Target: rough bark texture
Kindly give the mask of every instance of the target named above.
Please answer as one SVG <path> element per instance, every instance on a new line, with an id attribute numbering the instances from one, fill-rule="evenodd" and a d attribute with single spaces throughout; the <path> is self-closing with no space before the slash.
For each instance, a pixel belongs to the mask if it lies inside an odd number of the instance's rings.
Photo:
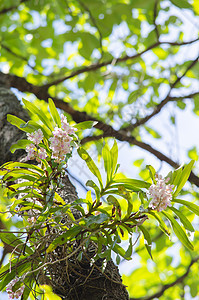
<path id="1" fill-rule="evenodd" d="M 7 121 L 7 115 L 10 114 L 17 116 L 21 118 L 26 121 L 30 118 L 29 117 L 26 111 L 22 110 L 20 103 L 16 97 L 9 89 L 5 88 L 2 81 L 0 76 L 0 165 L 1 165 L 6 162 L 11 160 L 15 161 L 16 160 L 23 155 L 24 151 L 17 151 L 13 154 L 11 153 L 9 149 L 10 149 L 11 145 L 21 138 L 23 138 L 23 133 L 18 128 L 13 126 L 9 123 Z"/>
<path id="2" fill-rule="evenodd" d="M 66 262 L 60 262 L 56 264 L 56 271 L 55 278 L 62 278 L 63 285 L 62 291 L 57 285 L 55 281 L 52 285 L 54 290 L 58 294 L 65 300 L 128 300 L 129 298 L 126 288 L 122 285 L 121 276 L 119 275 L 119 271 L 112 261 L 108 262 L 107 266 L 103 274 L 100 270 L 100 265 L 93 268 L 90 264 L 88 260 L 81 264 L 77 272 L 77 265 L 72 268 L 72 263 L 66 272 Z M 8 88 L 4 77 L 4 81 L 0 75 L 0 165 L 8 161 L 13 160 L 13 161 L 21 159 L 24 154 L 24 151 L 16 151 L 13 155 L 9 150 L 11 145 L 19 139 L 23 138 L 23 133 L 17 128 L 11 125 L 7 121 L 7 114 L 12 114 L 26 121 L 29 119 L 27 112 L 22 108 L 20 103 L 16 97 Z M 64 187 L 59 192 L 62 197 L 66 202 L 70 202 L 77 198 L 76 190 L 67 177 L 64 182 Z"/>

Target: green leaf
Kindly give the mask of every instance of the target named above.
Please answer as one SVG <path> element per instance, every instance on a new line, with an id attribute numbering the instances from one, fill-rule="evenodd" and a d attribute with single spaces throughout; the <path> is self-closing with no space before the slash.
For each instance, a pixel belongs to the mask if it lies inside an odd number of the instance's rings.
<path id="1" fill-rule="evenodd" d="M 43 111 L 39 109 L 32 103 L 24 99 L 22 99 L 23 102 L 26 108 L 27 109 L 32 113 L 38 116 L 42 123 L 50 129 L 50 131 L 53 131 L 54 129 L 51 123 L 48 119 Z"/>
<path id="2" fill-rule="evenodd" d="M 176 191 L 175 192 L 173 195 L 175 197 L 177 196 L 187 181 L 188 179 L 194 164 L 194 160 L 190 161 L 190 163 L 186 165 L 182 171 L 179 182 L 178 182 Z"/>
<path id="3" fill-rule="evenodd" d="M 126 256 L 126 252 L 122 247 L 117 244 L 115 244 L 112 250 L 116 253 L 118 254 L 127 260 L 131 260 L 131 257 Z"/>
<path id="4" fill-rule="evenodd" d="M 10 271 L 10 262 L 4 267 L 1 270 L 1 272 L 8 270 L 8 272 L 0 282 L 0 290 L 3 290 L 8 284 L 12 279 L 16 277 L 16 275 L 20 277 L 21 276 L 27 271 L 29 271 L 31 268 L 31 260 L 26 260 L 26 258 L 19 260 L 15 259 L 11 265 L 12 265 L 11 272 Z M 17 262 L 19 263 L 18 266 L 15 265 Z M 14 262 L 15 264 L 13 264 Z"/>
<path id="5" fill-rule="evenodd" d="M 83 121 L 85 122 L 81 122 L 75 125 L 74 124 L 74 128 L 75 128 L 79 131 L 81 130 L 90 129 L 95 126 L 98 122 L 96 121 Z"/>
<path id="6" fill-rule="evenodd" d="M 43 175 L 44 174 L 44 170 L 37 166 L 33 164 L 24 163 L 18 162 L 10 162 L 6 163 L 2 166 L 8 169 L 19 168 L 25 168 L 26 171 L 27 167 L 29 169 L 35 170 L 36 171 Z"/>
<path id="7" fill-rule="evenodd" d="M 91 194 L 91 191 L 89 190 L 86 195 L 86 202 L 88 206 L 88 210 L 90 211 L 91 207 L 92 209 L 93 202 Z"/>
<path id="8" fill-rule="evenodd" d="M 173 174 L 172 175 L 172 183 L 175 187 L 176 186 L 179 184 L 182 172 L 182 167 L 177 168 L 179 169 L 174 170 Z"/>
<path id="9" fill-rule="evenodd" d="M 16 150 L 21 149 L 26 149 L 27 146 L 33 143 L 29 140 L 25 139 L 20 139 L 22 140 L 18 140 L 17 143 L 13 144 L 10 148 L 11 153 L 14 153 Z"/>
<path id="10" fill-rule="evenodd" d="M 0 232 L 0 239 L 5 243 L 16 248 L 16 252 L 19 252 L 23 250 L 24 249 L 24 245 L 25 245 L 23 241 L 21 240 L 16 236 L 13 233 L 9 232 L 11 233 L 6 233 Z M 27 253 L 27 254 L 31 254 L 34 252 L 26 245 L 25 249 Z"/>
<path id="11" fill-rule="evenodd" d="M 146 246 L 147 251 L 149 254 L 152 260 L 153 258 L 151 253 L 151 249 L 152 243 L 151 238 L 149 233 L 145 228 L 143 225 L 139 225 L 139 228 L 142 232 L 144 236 L 145 244 L 145 248 Z"/>
<path id="12" fill-rule="evenodd" d="M 97 178 L 100 184 L 101 188 L 103 187 L 101 175 L 99 170 L 90 156 L 84 148 L 81 147 L 77 149 L 77 151 L 79 155 L 86 163 L 89 169 Z"/>
<path id="13" fill-rule="evenodd" d="M 126 184 L 133 187 L 140 188 L 149 188 L 151 184 L 147 182 L 139 180 L 133 179 L 124 179 L 123 178 L 119 179 L 114 180 L 113 184 L 114 183 L 117 183 Z"/>
<path id="14" fill-rule="evenodd" d="M 80 233 L 81 229 L 81 227 L 77 225 L 74 225 L 73 227 L 69 229 L 64 233 L 62 234 L 51 243 L 46 250 L 48 254 L 49 253 L 53 251 L 53 250 L 57 248 L 55 247 L 65 244 L 69 239 L 70 241 Z"/>
<path id="15" fill-rule="evenodd" d="M 26 125 L 26 122 L 19 118 L 13 115 L 8 114 L 7 117 L 7 121 L 21 130 L 25 132 L 31 133 L 33 130 L 34 129 L 26 128 L 22 128 L 21 125 Z"/>
<path id="16" fill-rule="evenodd" d="M 120 209 L 120 205 L 118 201 L 113 195 L 109 195 L 107 198 L 107 202 L 112 205 L 116 207 L 119 207 Z"/>
<path id="17" fill-rule="evenodd" d="M 93 225 L 97 224 L 101 224 L 108 220 L 109 216 L 107 214 L 101 213 L 100 214 L 96 216 L 94 215 L 89 216 L 85 221 L 87 226 L 91 226 L 93 223 Z"/>
<path id="18" fill-rule="evenodd" d="M 128 103 L 131 104 L 137 100 L 139 96 L 139 91 L 137 90 L 133 91 L 129 94 L 128 100 Z"/>
<path id="19" fill-rule="evenodd" d="M 20 129 L 25 131 L 25 129 L 28 133 L 29 131 L 31 132 L 35 131 L 39 129 L 41 129 L 45 138 L 47 139 L 51 136 L 52 136 L 51 130 L 49 130 L 47 126 L 43 125 L 42 126 L 40 125 L 36 122 L 32 120 L 29 120 L 26 124 L 22 124 L 20 127 Z"/>
<path id="20" fill-rule="evenodd" d="M 193 277 L 193 283 L 192 281 L 190 285 L 189 283 L 190 292 L 192 299 L 196 297 L 198 294 L 198 284 L 199 282 L 197 281 L 195 282 Z"/>
<path id="21" fill-rule="evenodd" d="M 25 278 L 24 282 L 25 286 L 22 299 L 24 300 L 28 300 L 30 294 L 32 289 L 33 283 L 32 279 L 31 281 L 30 278 Z M 37 273 L 33 274 L 36 275 L 36 274 Z"/>
<path id="22" fill-rule="evenodd" d="M 125 217 L 126 218 L 127 218 L 131 215 L 133 208 L 133 199 L 130 197 L 125 198 L 127 199 L 128 205 L 127 209 L 127 213 Z"/>
<path id="23" fill-rule="evenodd" d="M 161 136 L 158 132 L 151 128 L 147 126 L 144 126 L 145 130 L 151 135 L 155 138 L 158 139 L 162 138 L 161 137 Z"/>
<path id="24" fill-rule="evenodd" d="M 61 120 L 58 112 L 55 105 L 53 100 L 49 98 L 48 100 L 49 102 L 49 108 L 52 116 L 55 122 L 58 126 L 59 127 L 61 127 Z"/>
<path id="25" fill-rule="evenodd" d="M 171 210 L 178 216 L 182 224 L 184 225 L 185 229 L 189 230 L 189 231 L 193 232 L 195 231 L 191 223 L 190 222 L 180 211 L 173 207 L 167 207 Z"/>
<path id="26" fill-rule="evenodd" d="M 156 212 L 152 211 L 151 210 L 148 214 L 152 215 L 155 219 L 159 222 L 160 228 L 166 235 L 170 236 L 170 234 L 169 230 L 166 225 L 165 223 L 159 216 Z"/>
<path id="27" fill-rule="evenodd" d="M 129 246 L 127 250 L 126 249 L 125 259 L 131 259 L 132 251 L 133 251 L 132 238 L 130 238 L 129 241 Z"/>
<path id="28" fill-rule="evenodd" d="M 155 48 L 152 50 L 155 55 L 160 59 L 165 60 L 169 54 L 169 52 L 161 48 Z"/>
<path id="29" fill-rule="evenodd" d="M 40 174 L 39 174 L 36 172 L 31 171 L 31 170 L 20 168 L 16 168 L 6 174 L 4 177 L 4 180 L 8 179 L 7 178 L 11 176 L 15 178 L 15 176 L 19 175 L 17 174 L 22 175 L 20 174 L 25 175 L 29 175 L 34 176 L 35 179 L 39 179 L 40 178 Z"/>
<path id="30" fill-rule="evenodd" d="M 196 162 L 199 158 L 197 151 L 197 149 L 198 148 L 194 147 L 188 151 L 188 154 L 189 158 L 195 160 Z"/>
<path id="31" fill-rule="evenodd" d="M 162 212 L 163 215 L 168 219 L 169 219 L 169 220 L 174 231 L 176 235 L 181 242 L 184 246 L 191 250 L 194 250 L 194 248 L 190 241 L 189 240 L 184 230 L 183 229 L 173 217 L 167 212 Z"/>
<path id="32" fill-rule="evenodd" d="M 111 181 L 112 175 L 112 159 L 110 154 L 110 150 L 107 144 L 105 144 L 102 150 L 102 158 L 103 156 L 105 170 L 107 174 L 107 178 L 106 182 L 107 184 Z"/>
<path id="33" fill-rule="evenodd" d="M 98 186 L 91 180 L 89 180 L 86 182 L 86 186 L 92 187 L 95 191 L 96 195 L 96 198 L 99 199 L 100 197 L 100 190 Z"/>
<path id="34" fill-rule="evenodd" d="M 120 263 L 120 257 L 117 253 L 116 260 L 116 264 L 119 265 Z"/>
<path id="35" fill-rule="evenodd" d="M 110 151 L 110 154 L 112 162 L 112 175 L 115 173 L 117 164 L 118 156 L 118 148 L 116 140 L 114 140 L 114 143 Z"/>
<path id="36" fill-rule="evenodd" d="M 180 8 L 185 8 L 192 9 L 192 6 L 188 1 L 184 0 L 171 0 L 172 3 L 176 6 Z"/>
<path id="37" fill-rule="evenodd" d="M 156 175 L 156 170 L 150 165 L 146 165 L 146 168 L 149 170 L 150 176 L 154 184 L 156 184 L 155 173 Z"/>
<path id="38" fill-rule="evenodd" d="M 197 204 L 191 203 L 189 201 L 178 199 L 173 199 L 172 202 L 178 203 L 183 205 L 186 206 L 186 207 L 197 215 L 199 216 L 199 206 L 195 205 Z"/>

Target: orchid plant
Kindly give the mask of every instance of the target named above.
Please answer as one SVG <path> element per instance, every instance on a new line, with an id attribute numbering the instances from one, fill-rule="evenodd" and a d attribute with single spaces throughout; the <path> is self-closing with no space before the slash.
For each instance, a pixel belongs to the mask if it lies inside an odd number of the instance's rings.
<path id="1" fill-rule="evenodd" d="M 140 232 L 139 236 L 143 234 L 147 251 L 152 259 L 151 247 L 152 241 L 147 225 L 153 219 L 157 220 L 160 228 L 165 234 L 170 235 L 166 220 L 168 221 L 177 237 L 185 247 L 193 250 L 193 246 L 185 230 L 193 232 L 194 228 L 190 222 L 178 209 L 182 204 L 199 216 L 199 209 L 197 205 L 181 199 L 176 198 L 186 182 L 193 166 L 193 161 L 168 174 L 165 178 L 157 174 L 153 166 L 148 166 L 150 181 L 143 181 L 122 176 L 118 172 L 119 166 L 117 162 L 118 156 L 118 148 L 115 139 L 111 148 L 105 142 L 102 153 L 107 182 L 103 182 L 101 173 L 93 160 L 86 150 L 80 146 L 78 139 L 78 131 L 93 127 L 94 122 L 90 121 L 77 124 L 73 126 L 69 125 L 66 116 L 59 114 L 52 100 L 49 100 L 49 110 L 51 114 L 51 120 L 47 119 L 44 113 L 27 100 L 23 100 L 25 106 L 31 113 L 39 115 L 40 123 L 30 121 L 26 123 L 22 120 L 12 115 L 8 115 L 9 122 L 27 133 L 27 138 L 19 141 L 10 148 L 12 152 L 18 149 L 24 149 L 27 153 L 25 162 L 8 162 L 0 167 L 1 185 L 3 196 L 11 202 L 9 210 L 12 217 L 17 216 L 23 219 L 23 230 L 17 234 L 0 232 L 0 239 L 13 247 L 9 263 L 0 270 L 0 290 L 6 290 L 11 300 L 22 295 L 24 300 L 28 299 L 30 293 L 39 293 L 38 284 L 41 273 L 51 280 L 49 271 L 51 259 L 59 247 L 63 247 L 64 254 L 63 261 L 75 256 L 81 262 L 91 242 L 95 244 L 95 251 L 90 259 L 92 264 L 101 259 L 105 262 L 111 259 L 112 252 L 116 252 L 116 261 L 118 265 L 121 258 L 130 260 L 132 256 L 134 235 Z M 67 162 L 72 155 L 72 147 L 77 147 L 78 154 L 82 158 L 97 181 L 90 180 L 85 184 L 94 190 L 95 198 L 89 189 L 85 199 L 79 199 L 67 204 L 57 191 L 62 185 L 62 179 L 66 174 Z M 129 244 L 127 250 L 124 250 L 122 242 L 124 238 L 128 237 Z M 25 234 L 25 241 L 21 238 L 21 234 Z M 79 213 L 74 217 L 74 210 Z M 37 164 L 30 162 L 36 160 Z M 121 204 L 125 201 L 126 205 Z M 78 244 L 74 246 L 77 240 Z"/>

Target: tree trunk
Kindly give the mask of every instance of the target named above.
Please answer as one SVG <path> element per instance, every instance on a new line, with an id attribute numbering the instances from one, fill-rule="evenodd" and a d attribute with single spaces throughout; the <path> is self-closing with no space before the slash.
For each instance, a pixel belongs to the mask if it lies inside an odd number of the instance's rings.
<path id="1" fill-rule="evenodd" d="M 74 259 L 73 263 L 69 264 L 68 270 L 66 267 L 66 262 L 64 261 L 56 263 L 54 269 L 55 271 L 51 277 L 50 282 L 53 288 L 54 292 L 58 294 L 62 299 L 73 300 L 128 300 L 129 298 L 126 288 L 122 284 L 121 277 L 117 268 L 112 261 L 108 262 L 106 267 L 104 273 L 100 270 L 102 261 L 97 265 L 92 267 L 87 258 L 86 260 L 78 265 L 78 272 L 77 269 L 77 260 Z M 7 115 L 10 114 L 14 115 L 26 121 L 30 118 L 27 113 L 22 107 L 15 95 L 6 87 L 7 85 L 4 79 L 0 75 L 0 154 L 0 165 L 11 160 L 20 160 L 24 155 L 24 150 L 19 150 L 12 154 L 9 150 L 11 145 L 25 136 L 23 132 L 18 129 L 7 122 Z M 66 177 L 64 183 L 64 187 L 59 192 L 65 202 L 70 202 L 77 198 L 76 188 L 71 184 L 70 180 Z"/>

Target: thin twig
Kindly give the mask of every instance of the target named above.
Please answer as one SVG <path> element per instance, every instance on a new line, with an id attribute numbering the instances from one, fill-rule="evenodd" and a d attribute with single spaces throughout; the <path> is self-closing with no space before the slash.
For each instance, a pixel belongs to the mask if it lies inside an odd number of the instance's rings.
<path id="1" fill-rule="evenodd" d="M 36 73 L 43 76 L 43 74 L 41 73 L 32 66 L 30 65 L 27 58 L 21 55 L 16 53 L 12 50 L 6 46 L 1 43 L 0 42 L 0 46 L 8 52 L 17 58 L 18 58 L 26 62 L 27 66 L 30 68 Z"/>
<path id="2" fill-rule="evenodd" d="M 103 51 L 102 38 L 103 40 L 102 34 L 96 21 L 91 12 L 91 11 L 86 4 L 79 0 L 78 1 L 82 7 L 83 7 L 85 11 L 87 11 L 91 20 L 93 24 L 97 30 L 99 35 L 99 41 L 101 52 L 101 59 L 103 55 Z"/>
<path id="3" fill-rule="evenodd" d="M 0 11 L 0 15 L 3 14 L 7 13 L 8 12 L 18 8 L 20 4 L 24 3 L 25 2 L 30 1 L 28 0 L 20 0 L 20 1 L 19 5 L 15 5 L 8 8 L 5 8 Z"/>
<path id="4" fill-rule="evenodd" d="M 157 39 L 158 42 L 159 40 L 159 33 L 158 28 L 156 23 L 156 19 L 158 14 L 158 0 L 155 1 L 154 10 L 154 16 L 153 21 L 155 28 L 156 35 Z"/>
<path id="5" fill-rule="evenodd" d="M 148 121 L 153 117 L 158 114 L 161 110 L 168 102 L 176 100 L 177 97 L 171 97 L 170 95 L 172 90 L 180 81 L 193 66 L 198 62 L 199 56 L 192 62 L 191 63 L 186 69 L 184 73 L 179 77 L 170 85 L 170 89 L 166 97 L 157 105 L 155 107 L 152 113 L 149 115 L 145 117 L 138 120 L 137 121 L 136 123 L 132 124 L 131 124 L 124 129 L 127 131 L 131 131 L 138 127 L 139 126 L 144 124 Z M 184 98 L 189 98 L 194 96 L 198 94 L 199 92 L 196 92 L 189 95 L 188 96 L 188 97 L 185 96 Z M 180 97 L 180 101 L 182 98 L 183 97 Z"/>
<path id="6" fill-rule="evenodd" d="M 186 272 L 181 276 L 176 279 L 176 280 L 169 284 L 162 285 L 162 286 L 159 291 L 150 296 L 146 296 L 138 298 L 130 298 L 130 300 L 152 300 L 161 297 L 164 293 L 165 291 L 174 286 L 178 284 L 183 282 L 185 278 L 189 275 L 190 270 L 193 264 L 195 264 L 199 259 L 199 257 L 194 257 L 196 258 L 193 258 L 187 268 Z"/>
<path id="7" fill-rule="evenodd" d="M 197 41 L 199 41 L 199 38 L 198 38 L 188 42 L 181 42 L 183 43 L 165 41 L 163 42 L 157 42 L 153 44 L 146 49 L 141 52 L 130 56 L 128 55 L 126 55 L 123 57 L 115 59 L 115 58 L 111 60 L 99 63 L 92 64 L 88 66 L 82 68 L 76 69 L 78 70 L 73 71 L 68 75 L 62 78 L 56 80 L 52 82 L 45 85 L 46 88 L 48 88 L 54 85 L 57 85 L 63 82 L 64 81 L 86 72 L 94 71 L 99 69 L 105 66 L 110 65 L 111 65 L 113 60 L 115 60 L 115 64 L 117 64 L 121 62 L 124 62 L 128 60 L 132 60 L 137 58 L 141 56 L 150 50 L 155 48 L 161 45 L 166 44 L 173 46 L 181 46 L 191 44 Z"/>

